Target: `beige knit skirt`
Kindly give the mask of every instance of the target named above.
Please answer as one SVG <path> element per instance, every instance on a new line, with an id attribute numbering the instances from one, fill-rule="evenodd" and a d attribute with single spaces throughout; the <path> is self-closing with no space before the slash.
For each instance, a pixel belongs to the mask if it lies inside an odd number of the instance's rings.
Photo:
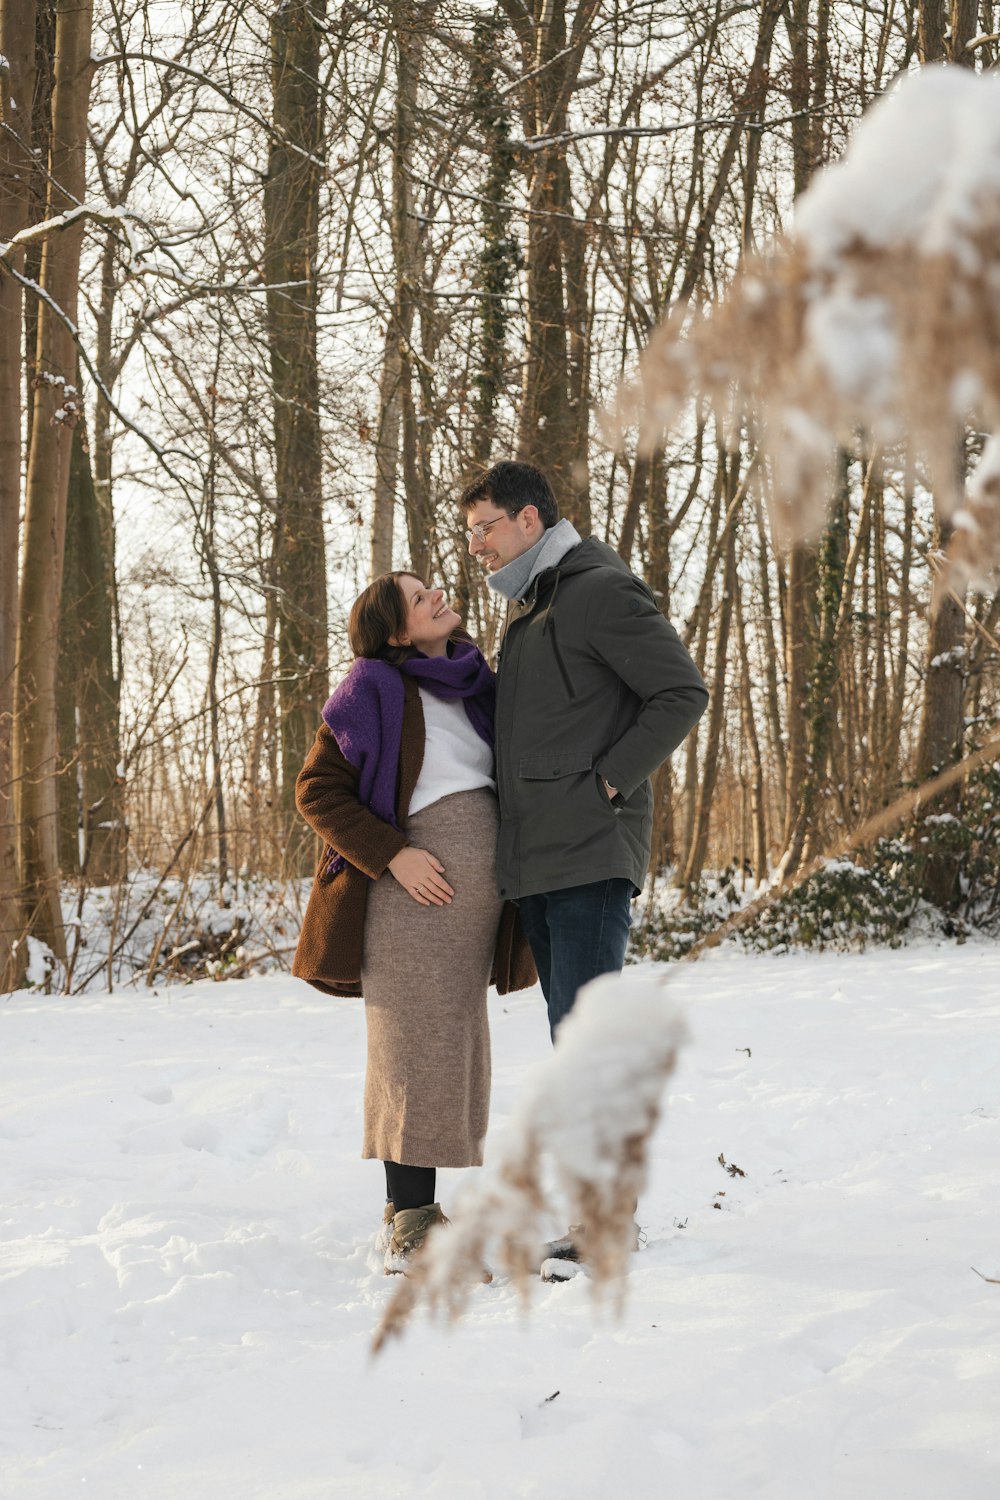
<path id="1" fill-rule="evenodd" d="M 455 894 L 450 905 L 424 907 L 415 902 L 388 871 L 374 884 L 368 895 L 362 968 L 368 1041 L 363 1156 L 416 1166 L 457 1167 L 480 1164 L 488 1119 L 491 1073 L 486 997 L 502 904 L 496 893 L 495 868 L 498 810 L 494 792 L 485 788 L 448 795 L 412 816 L 406 829 L 411 844 L 436 855 Z"/>

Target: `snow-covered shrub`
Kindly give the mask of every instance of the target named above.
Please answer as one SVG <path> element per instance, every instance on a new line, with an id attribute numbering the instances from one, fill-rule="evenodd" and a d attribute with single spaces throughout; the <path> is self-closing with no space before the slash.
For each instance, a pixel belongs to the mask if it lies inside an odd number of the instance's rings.
<path id="1" fill-rule="evenodd" d="M 961 807 L 955 814 L 925 820 L 924 837 L 956 854 L 959 864 L 959 884 L 961 895 L 958 914 L 970 927 L 993 930 L 1000 922 L 1000 761 L 983 767 L 970 778 L 966 786 Z"/>
<path id="2" fill-rule="evenodd" d="M 862 950 L 872 945 L 899 947 L 920 900 L 915 877 L 917 864 L 911 844 L 898 840 L 885 840 L 879 842 L 864 860 L 837 859 L 827 862 L 812 878 L 764 911 L 742 936 L 746 946 L 757 951 L 797 946 L 845 951 Z"/>
<path id="3" fill-rule="evenodd" d="M 886 839 L 878 842 L 863 858 L 831 860 L 802 885 L 785 894 L 777 890 L 771 903 L 731 940 L 750 950 L 761 951 L 799 947 L 860 951 L 871 945 L 899 946 L 919 902 L 918 874 L 919 858 L 910 842 Z M 683 903 L 652 911 L 633 931 L 632 956 L 668 960 L 682 958 L 757 893 L 740 890 L 737 870 L 731 866 L 719 876 L 706 876 Z"/>
<path id="4" fill-rule="evenodd" d="M 775 890 L 772 901 L 747 925 L 728 939 L 751 951 L 808 948 L 861 951 L 870 946 L 899 947 L 918 912 L 922 914 L 921 930 L 963 936 L 971 929 L 995 930 L 1000 924 L 1000 764 L 983 766 L 966 784 L 961 805 L 955 811 L 927 812 L 909 824 L 904 837 L 883 839 L 851 858 L 831 859 L 806 882 L 786 893 Z M 736 865 L 715 874 L 706 874 L 684 901 L 676 890 L 647 909 L 631 936 L 629 959 L 677 960 L 683 958 L 759 894 L 745 883 Z M 922 899 L 923 871 L 929 856 L 951 855 L 956 861 L 960 897 L 953 911 L 937 910 Z"/>
<path id="5" fill-rule="evenodd" d="M 966 897 L 966 914 L 973 927 L 987 927 L 992 930 L 1000 926 L 1000 761 L 983 767 L 970 781 L 966 801 L 966 822 L 969 827 L 969 847 L 961 876 Z"/>
<path id="6" fill-rule="evenodd" d="M 753 892 L 742 893 L 737 867 L 732 865 L 717 874 L 707 872 L 693 889 L 687 902 L 682 902 L 680 892 L 674 889 L 661 894 L 658 904 L 650 904 L 631 932 L 627 962 L 636 962 L 646 957 L 662 961 L 681 959 L 705 937 L 712 933 L 749 899 Z"/>

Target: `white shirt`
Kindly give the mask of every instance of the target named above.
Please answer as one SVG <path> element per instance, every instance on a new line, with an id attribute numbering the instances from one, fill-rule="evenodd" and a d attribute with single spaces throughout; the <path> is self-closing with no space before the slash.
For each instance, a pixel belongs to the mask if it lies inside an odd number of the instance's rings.
<path id="1" fill-rule="evenodd" d="M 462 699 L 445 700 L 420 687 L 419 692 L 425 727 L 425 745 L 422 766 L 409 806 L 409 814 L 413 815 L 444 797 L 462 791 L 485 787 L 495 790 L 493 751 L 480 737 L 470 722 Z"/>

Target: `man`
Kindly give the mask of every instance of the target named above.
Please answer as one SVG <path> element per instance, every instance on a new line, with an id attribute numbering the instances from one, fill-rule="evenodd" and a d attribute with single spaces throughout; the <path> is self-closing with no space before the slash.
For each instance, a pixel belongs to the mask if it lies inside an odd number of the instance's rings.
<path id="1" fill-rule="evenodd" d="M 644 882 L 650 855 L 652 819 L 651 777 L 703 714 L 709 696 L 697 668 L 648 589 L 609 546 L 592 538 L 583 541 L 568 520 L 560 520 L 554 494 L 542 471 L 529 464 L 502 461 L 466 489 L 461 498 L 470 553 L 488 570 L 490 587 L 510 602 L 497 670 L 496 757 L 501 820 L 496 878 L 500 896 L 515 901 L 538 969 L 553 1037 L 583 984 L 601 974 L 622 970 L 633 899 Z"/>

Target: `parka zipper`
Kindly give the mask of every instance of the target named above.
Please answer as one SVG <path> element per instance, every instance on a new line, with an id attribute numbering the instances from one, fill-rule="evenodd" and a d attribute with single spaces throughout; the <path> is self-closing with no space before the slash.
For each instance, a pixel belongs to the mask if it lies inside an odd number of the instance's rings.
<path id="1" fill-rule="evenodd" d="M 545 629 L 551 628 L 552 645 L 556 662 L 568 695 L 571 699 L 575 699 L 576 695 L 561 653 L 558 644 L 555 618 L 547 618 Z"/>
<path id="2" fill-rule="evenodd" d="M 555 572 L 555 581 L 553 590 L 545 609 L 542 630 L 543 639 L 551 628 L 552 644 L 557 665 L 569 698 L 574 700 L 576 695 L 558 645 L 556 630 L 556 620 L 552 613 L 561 580 L 561 571 L 557 568 Z"/>

